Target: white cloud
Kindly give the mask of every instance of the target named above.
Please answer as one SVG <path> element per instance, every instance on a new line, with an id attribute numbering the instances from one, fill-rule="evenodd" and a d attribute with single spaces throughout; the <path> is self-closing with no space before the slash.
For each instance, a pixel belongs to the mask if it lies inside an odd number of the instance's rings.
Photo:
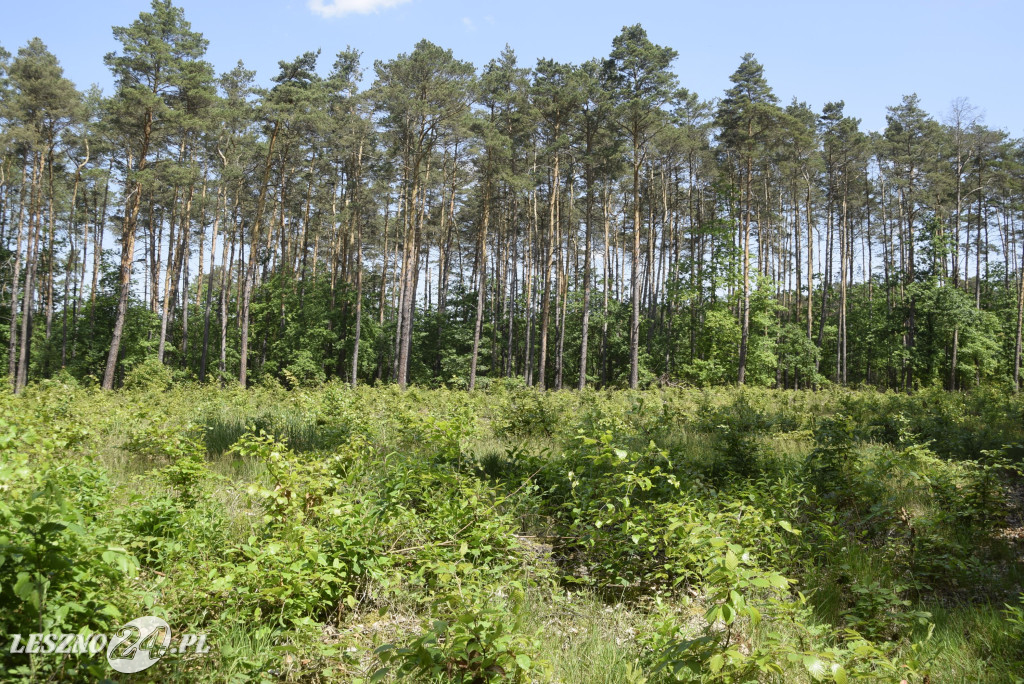
<path id="1" fill-rule="evenodd" d="M 326 18 L 338 18 L 350 14 L 370 14 L 408 2 L 411 0 L 308 0 L 308 6 L 312 12 Z"/>
<path id="2" fill-rule="evenodd" d="M 463 17 L 462 22 L 468 31 L 475 31 L 476 27 L 472 19 L 468 17 Z"/>

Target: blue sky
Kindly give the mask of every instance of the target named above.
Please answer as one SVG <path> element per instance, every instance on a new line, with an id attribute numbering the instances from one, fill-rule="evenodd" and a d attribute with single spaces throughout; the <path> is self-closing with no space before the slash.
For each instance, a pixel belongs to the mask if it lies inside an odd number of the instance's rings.
<path id="1" fill-rule="evenodd" d="M 675 66 L 681 84 L 705 97 L 720 96 L 744 52 L 754 52 L 782 103 L 796 96 L 819 110 L 827 100 L 845 99 L 847 114 L 862 118 L 866 129 L 884 128 L 886 107 L 898 103 L 903 95 L 917 91 L 926 110 L 941 120 L 955 97 L 966 97 L 984 113 L 987 125 L 1024 137 L 1024 92 L 1019 53 L 1024 4 L 1018 0 L 977 0 L 973 2 L 902 0 L 849 2 L 766 0 L 759 2 L 581 2 L 577 0 L 525 0 L 515 3 L 483 3 L 464 0 L 281 0 L 219 1 L 177 0 L 194 27 L 211 41 L 207 58 L 222 72 L 242 59 L 263 84 L 277 72 L 277 61 L 321 47 L 321 72 L 327 72 L 337 51 L 350 45 L 362 51 L 365 70 L 372 76 L 372 62 L 409 51 L 421 37 L 453 50 L 456 56 L 481 67 L 508 43 L 516 50 L 522 65 L 533 65 L 539 56 L 574 62 L 608 54 L 612 38 L 627 24 L 643 23 L 653 41 L 674 47 L 680 54 Z M 117 47 L 109 27 L 130 24 L 150 3 L 140 0 L 20 2 L 8 0 L 0 18 L 0 45 L 13 52 L 33 36 L 39 36 L 60 59 L 68 76 L 82 88 L 96 82 L 109 94 L 112 82 L 101 57 Z"/>

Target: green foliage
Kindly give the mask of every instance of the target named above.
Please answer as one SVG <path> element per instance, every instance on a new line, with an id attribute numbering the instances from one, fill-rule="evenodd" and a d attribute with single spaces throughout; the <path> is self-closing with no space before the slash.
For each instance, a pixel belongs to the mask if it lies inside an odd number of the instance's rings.
<path id="1" fill-rule="evenodd" d="M 912 610 L 913 604 L 910 600 L 902 598 L 908 587 L 899 585 L 891 586 L 884 586 L 878 581 L 863 583 L 855 581 L 849 589 L 851 596 L 850 607 L 844 611 L 843 616 L 847 625 L 870 639 L 877 640 L 894 640 L 908 635 L 916 623 L 927 625 L 931 616 L 929 612 Z"/>
<path id="2" fill-rule="evenodd" d="M 1018 666 L 1024 666 L 1024 595 L 1020 595 L 1015 604 L 1006 604 L 1003 613 L 1008 629 L 1006 635 L 1011 644 L 1012 651 L 1014 654 L 1014 663 Z"/>
<path id="3" fill-rule="evenodd" d="M 1008 508 L 1006 504 L 1007 476 L 1021 476 L 1024 472 L 1020 463 L 1011 462 L 1004 455 L 1004 449 L 997 452 L 985 451 L 983 460 L 967 460 L 956 463 L 945 476 L 936 477 L 933 481 L 933 494 L 946 513 L 943 517 L 949 524 L 972 530 L 982 534 L 991 535 L 1006 524 Z"/>
<path id="4" fill-rule="evenodd" d="M 524 682 L 538 668 L 530 654 L 539 650 L 537 639 L 510 629 L 509 620 L 515 618 L 504 611 L 488 606 L 459 613 L 449 620 L 433 620 L 418 637 L 399 647 L 385 645 L 378 648 L 376 652 L 387 666 L 374 675 L 380 678 L 391 672 L 399 676 L 413 675 L 418 679 L 473 683 L 496 682 Z"/>
<path id="5" fill-rule="evenodd" d="M 751 476 L 764 466 L 767 459 L 771 458 L 770 449 L 760 437 L 767 428 L 766 417 L 751 407 L 743 396 L 720 417 L 721 423 L 714 427 L 718 437 L 716 458 L 711 475 L 718 481 L 734 476 Z"/>
<path id="6" fill-rule="evenodd" d="M 139 390 L 162 391 L 169 390 L 175 380 L 172 370 L 154 357 L 150 357 L 133 368 L 126 374 L 123 387 L 127 390 Z"/>
<path id="7" fill-rule="evenodd" d="M 697 386 L 705 387 L 729 383 L 736 375 L 736 363 L 734 351 L 739 346 L 740 336 L 740 327 L 735 317 L 723 307 L 709 310 L 706 314 L 701 337 L 703 343 L 700 356 L 692 360 L 689 365 L 683 372 L 683 376 L 688 378 Z"/>
<path id="8" fill-rule="evenodd" d="M 815 427 L 814 434 L 815 447 L 809 455 L 805 466 L 809 475 L 822 491 L 840 494 L 836 489 L 849 479 L 849 471 L 852 465 L 854 431 L 852 422 L 847 416 L 840 414 L 834 417 L 824 419 Z"/>
<path id="9" fill-rule="evenodd" d="M 177 492 L 178 499 L 184 507 L 193 507 L 200 497 L 200 489 L 203 483 L 212 476 L 201 454 L 191 452 L 181 454 L 172 464 L 162 469 L 161 474 L 166 480 L 169 486 Z"/>
<path id="10" fill-rule="evenodd" d="M 551 436 L 555 433 L 564 417 L 558 404 L 558 399 L 553 395 L 525 387 L 517 387 L 509 390 L 502 408 L 502 414 L 499 418 L 499 429 L 502 434 L 515 437 L 537 434 Z"/>
<path id="11" fill-rule="evenodd" d="M 208 633 L 212 651 L 200 660 L 161 659 L 152 676 L 169 682 L 259 678 L 272 671 L 285 678 L 378 681 L 586 681 L 599 672 L 620 682 L 920 680 L 980 664 L 978 656 L 949 651 L 948 630 L 958 630 L 948 604 L 980 609 L 1013 591 L 1012 546 L 1002 535 L 1017 475 L 1020 432 L 1014 400 L 831 391 L 795 394 L 749 388 L 726 393 L 673 389 L 637 392 L 540 393 L 509 382 L 479 392 L 331 386 L 222 391 L 192 386 L 154 393 L 148 384 L 113 395 L 59 382 L 0 397 L 6 422 L 0 426 L 0 599 L 5 633 L 110 631 L 134 616 L 159 613 L 178 629 Z M 939 419 L 919 415 L 925 408 L 967 423 L 984 417 L 1008 444 L 973 458 L 945 459 L 915 432 L 939 430 Z M 79 681 L 107 676 L 93 659 L 5 654 L 3 665 L 15 680 L 44 676 Z M 1021 661 L 1013 607 L 1007 607 L 985 667 L 1008 678 Z M 599 639 L 584 604 L 616 624 Z"/>
<path id="12" fill-rule="evenodd" d="M 103 470 L 89 463 L 79 464 L 65 460 L 59 450 L 66 443 L 39 435 L 33 428 L 0 422 L 0 557 L 0 630 L 5 634 L 52 631 L 87 634 L 110 631 L 123 621 L 126 603 L 121 591 L 140 569 L 137 559 L 120 544 L 118 531 L 98 514 L 104 499 L 109 495 L 110 485 Z M 86 679 L 99 676 L 102 671 L 86 654 L 64 662 L 44 656 L 30 656 L 4 652 L 0 657 L 5 671 L 17 677 L 64 676 Z"/>

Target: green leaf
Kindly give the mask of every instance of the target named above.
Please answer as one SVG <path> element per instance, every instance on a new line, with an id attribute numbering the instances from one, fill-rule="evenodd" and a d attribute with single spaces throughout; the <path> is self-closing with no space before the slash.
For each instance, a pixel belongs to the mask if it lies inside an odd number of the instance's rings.
<path id="1" fill-rule="evenodd" d="M 528 655 L 524 654 L 518 654 L 515 659 L 517 665 L 523 670 L 529 670 L 532 665 L 532 660 Z"/>
<path id="2" fill-rule="evenodd" d="M 803 664 L 813 679 L 818 680 L 825 674 L 825 665 L 820 658 L 812 655 L 808 655 L 803 657 Z"/>
<path id="3" fill-rule="evenodd" d="M 724 657 L 720 654 L 716 654 L 709 660 L 709 668 L 711 672 L 717 674 L 723 668 L 724 664 Z"/>
<path id="4" fill-rule="evenodd" d="M 66 524 L 66 528 L 74 533 L 82 535 L 86 534 L 86 529 L 82 526 L 76 523 L 71 522 Z"/>
<path id="5" fill-rule="evenodd" d="M 731 549 L 728 549 L 725 558 L 725 566 L 728 570 L 733 571 L 737 568 L 738 564 L 738 559 Z"/>
<path id="6" fill-rule="evenodd" d="M 792 526 L 789 522 L 781 519 L 778 523 L 784 530 L 791 533 L 795 535 L 800 535 L 801 531 L 792 527 Z"/>
<path id="7" fill-rule="evenodd" d="M 23 600 L 28 600 L 35 589 L 35 583 L 31 581 L 31 573 L 23 572 L 18 573 L 18 578 L 13 588 L 14 593 Z"/>

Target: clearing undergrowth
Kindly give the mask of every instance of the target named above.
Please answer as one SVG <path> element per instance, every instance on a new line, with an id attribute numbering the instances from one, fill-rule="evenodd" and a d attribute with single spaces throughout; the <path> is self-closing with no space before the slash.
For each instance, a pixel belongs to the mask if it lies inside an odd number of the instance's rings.
<path id="1" fill-rule="evenodd" d="M 399 681 L 628 683 L 688 681 L 1015 681 L 1024 668 L 1020 468 L 1024 435 L 1024 403 L 1000 394 L 655 390 L 545 394 L 508 382 L 478 393 L 333 386 L 304 391 L 145 387 L 114 394 L 51 382 L 0 398 L 0 669 L 4 679 L 30 681 L 119 679 L 102 654 L 11 653 L 9 635 L 39 633 L 109 634 L 140 615 L 160 616 L 178 633 L 207 634 L 208 653 L 166 654 L 132 681 Z"/>

